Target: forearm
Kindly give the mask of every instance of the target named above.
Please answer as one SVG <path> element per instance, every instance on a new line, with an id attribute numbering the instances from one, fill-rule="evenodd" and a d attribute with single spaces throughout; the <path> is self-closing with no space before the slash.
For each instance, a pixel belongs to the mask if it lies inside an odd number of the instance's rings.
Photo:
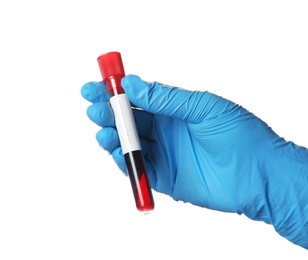
<path id="1" fill-rule="evenodd" d="M 294 243 L 308 249 L 308 149 L 298 146 L 290 142 L 286 142 L 282 139 L 279 139 L 266 154 L 267 158 L 266 163 L 259 169 L 261 178 L 259 182 L 263 182 L 263 189 L 258 196 L 256 207 L 246 213 L 250 217 L 257 220 L 262 220 L 273 225 L 276 231 L 282 236 Z"/>
<path id="2" fill-rule="evenodd" d="M 271 170 L 268 174 L 268 194 L 269 208 L 271 215 L 271 220 L 273 225 L 278 233 L 292 242 L 305 248 L 308 249 L 308 151 L 306 148 L 298 146 L 290 142 L 284 142 L 280 147 L 276 149 L 279 152 L 275 152 L 273 156 L 273 162 L 270 166 Z"/>

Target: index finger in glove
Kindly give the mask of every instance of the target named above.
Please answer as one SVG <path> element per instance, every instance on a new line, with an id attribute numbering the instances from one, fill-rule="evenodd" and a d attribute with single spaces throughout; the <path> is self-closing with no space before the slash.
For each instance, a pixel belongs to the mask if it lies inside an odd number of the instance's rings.
<path id="1" fill-rule="evenodd" d="M 109 100 L 111 96 L 107 89 L 106 85 L 102 82 L 89 82 L 85 84 L 84 84 L 82 88 L 81 89 L 81 95 L 87 100 L 93 103 L 95 103 L 105 101 L 109 101 Z"/>

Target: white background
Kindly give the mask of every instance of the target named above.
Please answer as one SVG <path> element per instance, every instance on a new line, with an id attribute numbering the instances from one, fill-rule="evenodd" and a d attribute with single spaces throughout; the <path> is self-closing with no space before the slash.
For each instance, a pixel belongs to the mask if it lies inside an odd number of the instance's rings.
<path id="1" fill-rule="evenodd" d="M 264 120 L 281 136 L 298 144 L 308 147 L 307 105 L 308 67 L 308 1 L 196 1 L 167 0 L 143 1 L 110 0 L 92 1 L 37 1 L 5 0 L 0 2 L 0 110 L 1 116 L 0 153 L 0 259 L 93 259 L 193 259 L 307 259 L 308 252 L 279 236 L 270 225 L 249 220 L 244 216 L 213 211 L 174 201 L 167 196 L 154 192 L 156 208 L 150 215 L 141 215 L 135 208 L 129 181 L 120 172 L 109 155 L 98 146 L 94 135 L 100 129 L 87 118 L 86 109 L 89 103 L 80 96 L 80 89 L 85 82 L 101 80 L 96 59 L 100 54 L 110 51 L 121 51 L 127 74 L 136 74 L 148 81 L 156 81 L 193 90 L 208 90 L 242 105 Z"/>

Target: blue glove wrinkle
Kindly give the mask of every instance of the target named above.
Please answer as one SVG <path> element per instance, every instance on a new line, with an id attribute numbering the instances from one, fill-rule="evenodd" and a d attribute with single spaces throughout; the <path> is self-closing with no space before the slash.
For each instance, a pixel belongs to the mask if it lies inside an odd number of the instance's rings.
<path id="1" fill-rule="evenodd" d="M 151 162 L 152 167 L 155 174 L 160 173 L 159 178 L 158 177 L 155 184 L 153 187 L 156 191 L 161 192 L 165 194 L 170 195 L 172 192 L 174 180 L 174 174 L 176 165 L 173 158 L 173 153 L 168 151 L 169 149 L 172 151 L 172 139 L 173 137 L 169 127 L 174 123 L 174 120 L 164 116 L 158 115 L 153 118 L 153 127 L 150 136 L 152 146 L 147 159 Z M 170 145 L 168 140 L 171 141 Z"/>
<path id="2" fill-rule="evenodd" d="M 199 114 L 200 111 L 203 112 L 204 110 L 199 110 L 200 106 L 204 107 L 204 96 L 207 94 L 205 93 L 194 91 L 189 91 L 174 87 L 167 86 L 157 82 L 153 82 L 155 83 L 149 84 L 148 99 L 150 101 L 146 104 L 146 108 L 150 111 L 154 111 L 158 114 L 167 115 L 170 117 L 178 118 L 184 121 L 195 122 L 198 120 L 198 116 L 202 118 Z"/>

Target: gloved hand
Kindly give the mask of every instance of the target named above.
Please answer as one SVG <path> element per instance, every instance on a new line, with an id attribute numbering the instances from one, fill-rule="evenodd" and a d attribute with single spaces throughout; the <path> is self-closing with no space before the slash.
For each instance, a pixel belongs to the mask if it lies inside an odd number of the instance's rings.
<path id="1" fill-rule="evenodd" d="M 122 79 L 122 86 L 131 103 L 143 110 L 133 110 L 141 143 L 151 187 L 155 190 L 169 195 L 176 200 L 186 201 L 199 206 L 221 211 L 242 213 L 254 220 L 262 220 L 274 226 L 277 232 L 294 243 L 308 248 L 308 152 L 306 148 L 298 146 L 281 138 L 264 122 L 242 107 L 228 100 L 208 92 L 190 91 L 157 83 L 148 83 L 133 75 L 129 75 Z M 122 171 L 126 172 L 124 160 L 116 130 L 112 111 L 108 101 L 110 97 L 104 84 L 100 82 L 91 82 L 84 85 L 81 91 L 83 97 L 93 103 L 88 109 L 87 113 L 90 119 L 103 128 L 97 134 L 97 139 L 103 148 L 109 151 Z"/>

